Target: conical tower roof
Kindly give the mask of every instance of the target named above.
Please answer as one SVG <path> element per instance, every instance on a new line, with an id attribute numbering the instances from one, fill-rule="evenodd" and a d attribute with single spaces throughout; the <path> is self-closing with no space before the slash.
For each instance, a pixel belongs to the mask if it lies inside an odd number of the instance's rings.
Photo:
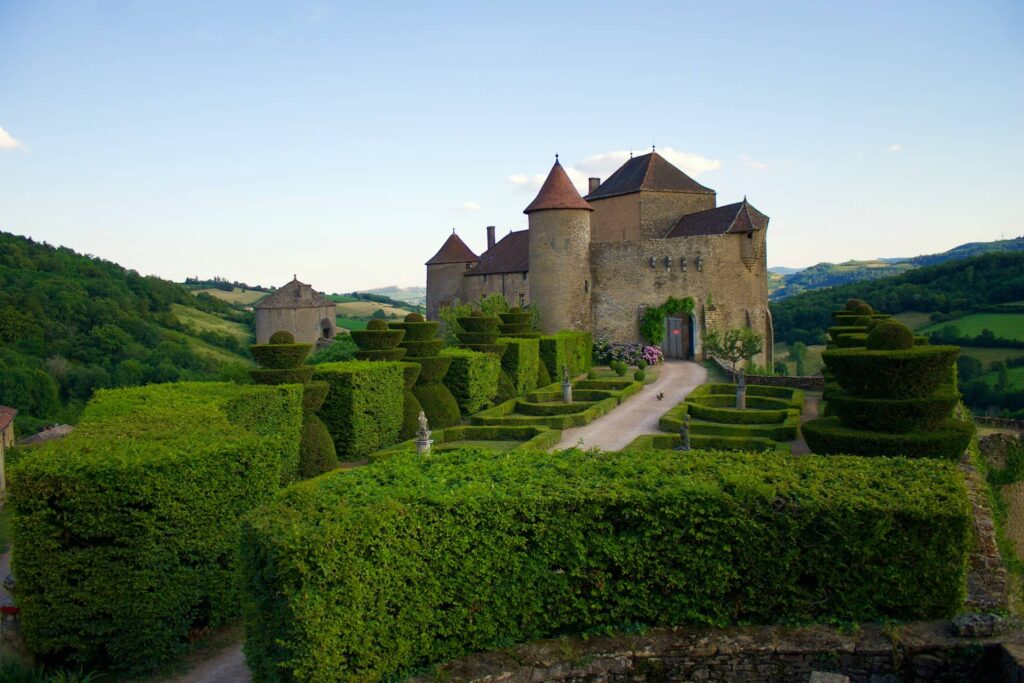
<path id="1" fill-rule="evenodd" d="M 436 265 L 452 263 L 471 262 L 475 262 L 479 261 L 478 256 L 453 232 L 439 250 L 425 265 Z"/>
<path id="2" fill-rule="evenodd" d="M 592 211 L 593 209 L 580 195 L 556 157 L 555 163 L 536 197 L 523 212 L 527 214 L 536 211 L 554 209 L 576 209 Z"/>

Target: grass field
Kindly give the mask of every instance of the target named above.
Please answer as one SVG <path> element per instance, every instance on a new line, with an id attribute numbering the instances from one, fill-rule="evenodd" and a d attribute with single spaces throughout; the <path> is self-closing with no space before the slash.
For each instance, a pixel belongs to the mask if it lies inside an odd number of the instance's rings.
<path id="1" fill-rule="evenodd" d="M 1018 349 L 985 348 L 977 347 L 966 347 L 961 347 L 961 355 L 971 356 L 978 359 L 987 368 L 991 362 L 1000 361 L 1005 361 L 1012 358 L 1024 356 L 1024 350 Z"/>
<path id="2" fill-rule="evenodd" d="M 912 330 L 917 330 L 931 324 L 930 313 L 914 312 L 906 312 L 893 315 L 893 318 L 907 326 Z"/>
<path id="3" fill-rule="evenodd" d="M 326 297 L 334 302 L 339 303 L 354 302 L 359 300 L 352 296 L 346 295 L 333 294 Z"/>
<path id="4" fill-rule="evenodd" d="M 206 293 L 213 297 L 233 304 L 246 305 L 251 305 L 268 294 L 267 292 L 256 291 L 252 290 L 242 290 L 236 287 L 232 292 L 228 292 L 215 288 L 192 290 L 192 294 Z"/>
<path id="5" fill-rule="evenodd" d="M 338 327 L 350 330 L 365 330 L 367 326 L 367 320 L 355 319 L 338 316 L 336 319 L 336 323 Z"/>
<path id="6" fill-rule="evenodd" d="M 225 349 L 208 343 L 196 337 L 172 330 L 166 330 L 165 333 L 168 338 L 175 339 L 184 338 L 192 350 L 199 355 L 210 357 L 222 362 L 230 362 L 241 363 L 247 365 L 254 365 L 254 361 L 250 359 L 232 352 Z"/>
<path id="7" fill-rule="evenodd" d="M 933 332 L 949 325 L 957 327 L 962 335 L 975 336 L 981 333 L 983 329 L 990 329 L 996 336 L 1008 339 L 1024 340 L 1024 314 L 986 313 L 975 313 L 950 321 L 930 325 L 919 331 L 926 334 Z"/>
<path id="8" fill-rule="evenodd" d="M 370 316 L 376 311 L 382 309 L 388 315 L 393 314 L 400 317 L 403 317 L 412 311 L 402 308 L 397 308 L 387 304 L 383 304 L 369 301 L 350 301 L 338 303 L 336 307 L 337 315 L 343 317 L 351 317 Z"/>
<path id="9" fill-rule="evenodd" d="M 807 347 L 805 362 L 805 372 L 807 376 L 811 376 L 819 374 L 823 366 L 822 353 L 825 349 L 825 345 L 813 345 Z M 790 348 L 788 344 L 781 342 L 776 342 L 774 346 L 774 358 L 776 362 L 781 361 L 786 362 L 789 375 L 796 375 L 796 363 L 790 359 Z"/>
<path id="10" fill-rule="evenodd" d="M 1020 389 L 1024 388 L 1024 367 L 1008 368 L 1008 375 L 1011 386 L 1015 389 Z M 998 373 L 994 372 L 989 372 L 982 377 L 988 384 L 994 387 L 998 380 Z"/>
<path id="11" fill-rule="evenodd" d="M 242 342 L 253 343 L 255 335 L 243 324 L 224 319 L 218 316 L 211 314 L 179 304 L 171 304 L 172 312 L 181 322 L 198 330 L 207 330 L 219 333 L 232 335 Z"/>

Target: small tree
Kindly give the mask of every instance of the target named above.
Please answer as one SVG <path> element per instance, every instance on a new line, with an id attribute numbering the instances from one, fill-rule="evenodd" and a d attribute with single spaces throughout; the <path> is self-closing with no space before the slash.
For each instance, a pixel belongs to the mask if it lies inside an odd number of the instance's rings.
<path id="1" fill-rule="evenodd" d="M 737 363 L 744 360 L 749 364 L 755 356 L 763 350 L 763 341 L 761 336 L 748 328 L 735 328 L 722 333 L 717 330 L 710 330 L 704 339 L 704 347 L 707 354 L 730 362 L 734 382 L 737 375 Z"/>

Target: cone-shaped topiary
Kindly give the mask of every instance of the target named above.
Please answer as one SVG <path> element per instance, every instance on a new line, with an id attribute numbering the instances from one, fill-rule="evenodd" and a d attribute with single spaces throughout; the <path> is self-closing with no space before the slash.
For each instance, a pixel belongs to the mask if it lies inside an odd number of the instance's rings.
<path id="1" fill-rule="evenodd" d="M 545 363 L 541 362 L 538 365 L 538 375 L 537 384 L 538 388 L 544 387 L 552 383 L 552 379 Z"/>
<path id="2" fill-rule="evenodd" d="M 521 309 L 512 309 L 510 312 L 498 314 L 501 321 L 499 328 L 501 336 L 510 336 L 522 334 L 529 334 L 533 333 L 533 315 L 529 312 L 522 312 Z"/>
<path id="3" fill-rule="evenodd" d="M 421 372 L 421 365 L 414 362 L 403 362 L 404 391 L 403 396 L 403 419 L 399 439 L 404 441 L 415 437 L 418 427 L 418 416 L 422 409 L 421 405 L 412 390 Z"/>
<path id="4" fill-rule="evenodd" d="M 288 344 L 295 344 L 295 339 L 293 334 L 287 331 L 282 330 L 274 333 L 269 337 L 268 343 L 273 345 Z"/>
<path id="5" fill-rule="evenodd" d="M 412 319 L 406 322 L 389 324 L 393 331 L 401 330 L 405 336 L 399 347 L 406 353 L 405 360 L 419 365 L 419 373 L 409 395 L 416 399 L 429 420 L 432 429 L 441 429 L 459 424 L 461 419 L 456 399 L 442 382 L 452 362 L 451 358 L 438 355 L 443 345 L 443 340 L 435 338 L 439 328 L 439 322 Z M 404 419 L 418 418 L 419 409 L 412 413 L 412 407 L 407 405 L 404 411 Z M 412 422 L 402 427 L 412 427 Z"/>
<path id="6" fill-rule="evenodd" d="M 304 417 L 300 446 L 299 467 L 299 473 L 302 478 L 312 478 L 336 468 L 338 463 L 335 446 L 329 432 L 323 422 L 315 414 L 307 413 Z"/>
<path id="7" fill-rule="evenodd" d="M 250 350 L 257 363 L 262 367 L 268 369 L 288 369 L 300 367 L 312 348 L 312 344 L 280 343 L 273 343 L 264 345 L 251 345 Z"/>
<path id="8" fill-rule="evenodd" d="M 888 321 L 877 325 L 869 334 L 867 340 L 867 348 L 874 350 L 899 350 L 910 349 L 914 344 L 914 335 L 908 326 L 896 321 Z"/>
<path id="9" fill-rule="evenodd" d="M 375 320 L 370 322 L 379 324 L 361 331 L 357 330 L 350 331 L 351 336 L 359 348 L 354 354 L 357 359 L 375 361 L 398 361 L 406 354 L 406 349 L 398 348 L 405 334 L 404 330 L 398 329 L 390 329 L 385 321 Z"/>
<path id="10" fill-rule="evenodd" d="M 479 311 L 474 311 L 471 316 L 456 319 L 462 331 L 456 334 L 460 342 L 459 347 L 486 353 L 494 353 L 500 356 L 505 353 L 505 345 L 496 343 L 500 335 L 498 318 L 488 317 Z"/>

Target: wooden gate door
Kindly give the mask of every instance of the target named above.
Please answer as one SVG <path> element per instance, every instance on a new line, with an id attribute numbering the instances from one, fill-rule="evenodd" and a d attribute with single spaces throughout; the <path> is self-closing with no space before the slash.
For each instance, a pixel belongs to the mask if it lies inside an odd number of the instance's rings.
<path id="1" fill-rule="evenodd" d="M 662 345 L 662 351 L 667 358 L 675 358 L 682 359 L 686 358 L 689 346 L 688 331 L 685 320 L 681 318 L 674 318 L 670 317 L 666 319 L 666 329 L 665 338 Z"/>

